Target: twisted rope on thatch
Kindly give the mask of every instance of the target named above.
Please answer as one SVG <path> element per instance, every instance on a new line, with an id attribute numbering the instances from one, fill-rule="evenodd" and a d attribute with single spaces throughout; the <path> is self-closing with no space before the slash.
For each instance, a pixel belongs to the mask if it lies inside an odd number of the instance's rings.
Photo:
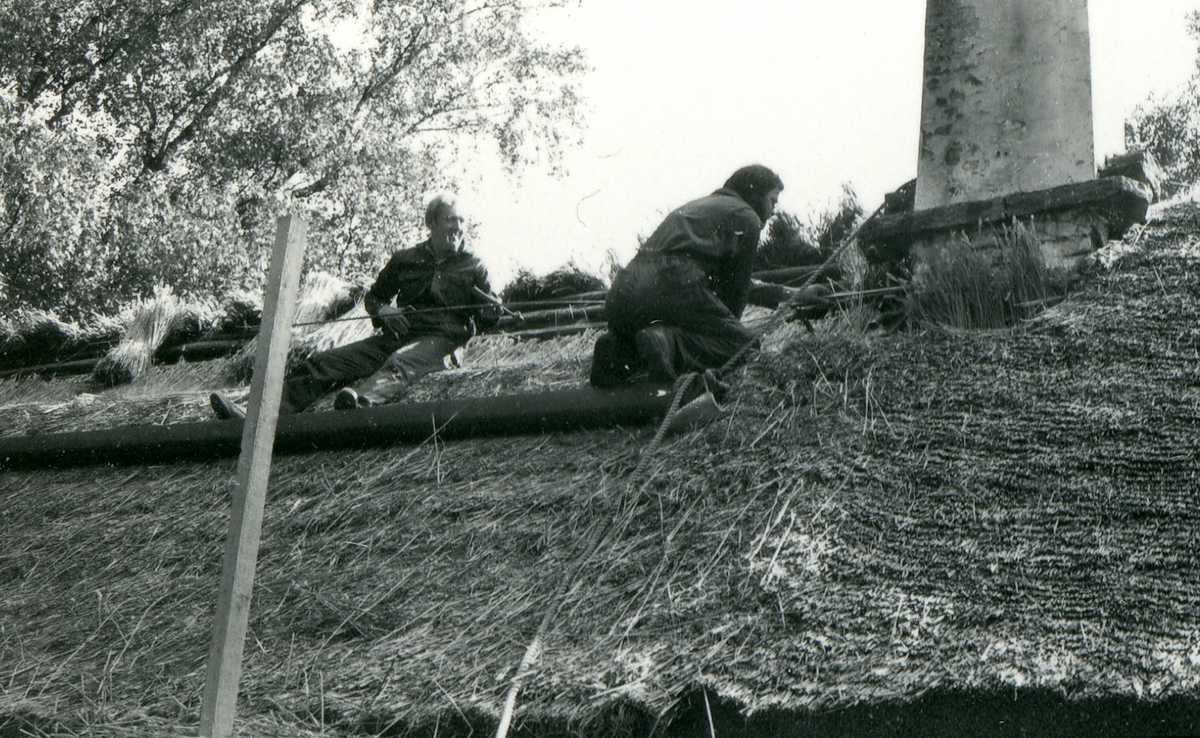
<path id="1" fill-rule="evenodd" d="M 681 376 L 675 381 L 672 401 L 652 441 L 639 456 L 639 461 L 628 483 L 628 488 L 632 488 L 636 482 L 644 472 L 650 458 L 654 455 L 670 427 L 682 404 L 682 398 L 698 375 L 693 372 Z"/>
<path id="2" fill-rule="evenodd" d="M 564 578 L 552 596 L 550 606 L 546 611 L 533 638 L 524 653 L 508 690 L 495 738 L 506 738 L 516 706 L 517 697 L 523 682 L 541 653 L 544 637 L 553 619 L 563 604 L 581 585 L 583 580 L 577 575 L 592 558 L 602 541 L 614 531 L 617 522 L 628 517 L 634 507 L 628 506 L 626 515 L 610 517 L 606 524 L 596 528 L 585 554 Z M 693 372 L 680 376 L 674 385 L 672 402 L 652 441 L 640 455 L 638 465 L 628 479 L 622 497 L 629 501 L 650 460 L 657 451 L 682 403 L 682 399 L 699 374 Z M 753 342 L 735 354 L 734 359 L 738 359 Z M 573 580 L 575 584 L 568 593 L 567 587 Z M 733 364 L 733 358 L 726 366 Z"/>
<path id="3" fill-rule="evenodd" d="M 582 580 L 578 580 L 569 592 L 564 592 L 566 586 L 574 577 L 564 579 L 554 597 L 551 607 L 547 609 L 536 633 L 526 650 L 519 664 L 507 694 L 496 734 L 498 738 L 504 738 L 507 734 L 515 710 L 516 700 L 525 677 L 532 671 L 532 667 L 541 653 L 543 639 L 551 621 L 561 607 L 562 603 L 580 587 Z M 589 559 L 602 537 L 597 536 L 585 560 Z"/>
<path id="4" fill-rule="evenodd" d="M 522 685 L 542 651 L 544 637 L 553 619 L 563 604 L 581 585 L 583 580 L 577 575 L 592 558 L 602 541 L 614 530 L 618 517 L 614 516 L 608 519 L 607 523 L 595 529 L 585 554 L 563 579 L 551 597 L 549 605 L 517 668 L 507 693 L 496 733 L 496 738 L 506 738 L 515 711 L 517 698 Z M 672 402 L 652 442 L 639 456 L 639 464 L 626 482 L 624 497 L 628 498 L 644 472 L 649 460 L 657 450 L 680 407 L 682 398 L 696 377 L 696 373 L 689 373 L 676 379 Z M 576 584 L 567 592 L 567 587 L 573 580 Z"/>

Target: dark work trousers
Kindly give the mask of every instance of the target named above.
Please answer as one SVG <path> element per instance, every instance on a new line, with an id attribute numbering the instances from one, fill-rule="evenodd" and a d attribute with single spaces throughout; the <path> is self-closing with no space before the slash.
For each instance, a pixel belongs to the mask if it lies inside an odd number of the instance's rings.
<path id="1" fill-rule="evenodd" d="M 315 354 L 290 373 L 284 382 L 281 412 L 300 412 L 327 393 L 366 378 L 362 390 L 372 402 L 383 403 L 398 396 L 409 383 L 434 371 L 442 369 L 459 344 L 441 335 L 424 336 L 414 339 L 398 339 L 388 334 L 381 333 L 356 342 Z"/>
<path id="2" fill-rule="evenodd" d="M 635 333 L 657 322 L 674 343 L 675 370 L 679 374 L 711 368 L 719 368 L 755 339 L 713 291 L 702 266 L 689 257 L 660 255 L 648 258 L 636 258 L 618 274 L 607 296 L 605 305 L 609 329 L 622 344 L 631 343 Z"/>
<path id="3" fill-rule="evenodd" d="M 357 392 L 372 404 L 384 404 L 399 398 L 411 383 L 430 373 L 457 365 L 454 353 L 458 347 L 457 343 L 442 336 L 425 336 L 402 347 L 391 354 L 380 369 L 369 377 L 354 385 Z"/>

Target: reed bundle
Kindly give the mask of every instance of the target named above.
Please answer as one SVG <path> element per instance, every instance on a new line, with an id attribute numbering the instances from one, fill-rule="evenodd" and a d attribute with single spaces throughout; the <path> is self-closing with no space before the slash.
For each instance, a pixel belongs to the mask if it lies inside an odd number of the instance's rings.
<path id="1" fill-rule="evenodd" d="M 169 286 L 158 286 L 151 298 L 138 301 L 123 311 L 125 328 L 121 340 L 97 365 L 93 371 L 94 380 L 104 386 L 114 386 L 127 383 L 148 370 L 152 364 L 155 352 L 176 333 L 195 337 L 214 325 L 217 313 L 215 307 L 208 302 L 195 300 L 183 300 L 176 296 Z M 182 335 L 175 340 L 183 340 Z"/>
<path id="2" fill-rule="evenodd" d="M 946 246 L 926 249 L 926 264 L 914 281 L 908 304 L 909 319 L 917 323 L 939 325 L 967 329 L 992 329 L 1009 327 L 1030 316 L 1052 298 L 1065 294 L 1067 283 L 1064 275 L 1058 274 L 1047 266 L 1036 235 L 1028 226 L 1015 221 L 1000 237 L 977 244 L 960 234 L 955 242 Z"/>
<path id="3" fill-rule="evenodd" d="M 87 325 L 65 322 L 52 313 L 40 310 L 19 310 L 13 315 L 0 318 L 0 369 L 10 369 L 34 363 L 48 363 L 56 358 L 97 355 L 91 351 L 94 345 L 112 341 L 118 331 L 114 321 L 97 318 Z"/>

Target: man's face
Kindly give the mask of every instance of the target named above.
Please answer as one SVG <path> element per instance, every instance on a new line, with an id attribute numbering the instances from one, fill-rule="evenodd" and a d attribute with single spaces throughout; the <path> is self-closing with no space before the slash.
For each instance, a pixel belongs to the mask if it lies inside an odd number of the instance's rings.
<path id="1" fill-rule="evenodd" d="M 462 229 L 463 217 L 459 215 L 456 208 L 452 206 L 443 209 L 431 227 L 431 239 L 436 245 L 444 247 L 457 247 L 462 236 Z"/>
<path id="2" fill-rule="evenodd" d="M 774 213 L 782 188 L 774 188 L 765 195 L 762 202 L 762 210 L 759 214 L 764 223 Z"/>

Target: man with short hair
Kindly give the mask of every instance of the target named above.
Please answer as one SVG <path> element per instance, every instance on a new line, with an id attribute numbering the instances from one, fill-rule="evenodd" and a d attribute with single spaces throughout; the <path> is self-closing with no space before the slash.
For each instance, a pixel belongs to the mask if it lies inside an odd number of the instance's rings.
<path id="1" fill-rule="evenodd" d="M 431 236 L 414 247 L 395 251 L 364 298 L 364 306 L 378 332 L 366 339 L 315 354 L 285 377 L 280 413 L 302 412 L 324 394 L 340 388 L 334 404 L 337 409 L 348 410 L 386 403 L 400 396 L 409 384 L 432 372 L 446 368 L 456 350 L 466 344 L 478 329 L 492 326 L 499 320 L 499 302 L 491 293 L 487 272 L 481 262 L 462 246 L 462 220 L 454 196 L 438 194 L 429 201 L 424 217 Z M 213 411 L 221 418 L 244 417 L 244 412 L 219 392 L 210 396 Z"/>
<path id="2" fill-rule="evenodd" d="M 739 321 L 747 303 L 776 308 L 783 301 L 820 308 L 827 290 L 821 286 L 802 289 L 753 282 L 751 272 L 763 223 L 772 215 L 783 185 L 777 174 L 762 165 L 751 165 L 737 170 L 721 188 L 670 213 L 639 250 L 635 257 L 614 279 L 605 303 L 609 332 L 600 336 L 595 345 L 590 380 L 594 387 L 613 387 L 641 380 L 668 384 L 681 374 L 720 368 L 757 339 Z"/>

